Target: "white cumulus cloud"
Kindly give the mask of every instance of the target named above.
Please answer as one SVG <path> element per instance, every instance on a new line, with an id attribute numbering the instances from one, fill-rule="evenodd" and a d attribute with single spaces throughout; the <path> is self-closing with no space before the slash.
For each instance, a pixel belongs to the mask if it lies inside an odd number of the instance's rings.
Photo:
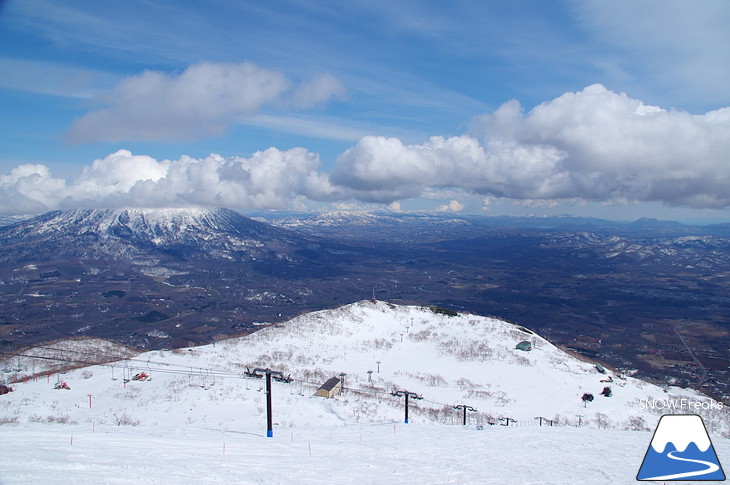
<path id="1" fill-rule="evenodd" d="M 37 213 L 56 207 L 63 196 L 63 192 L 65 188 L 65 181 L 52 176 L 47 166 L 39 164 L 25 164 L 12 169 L 8 175 L 0 175 L 0 209 L 3 213 L 10 214 Z"/>
<path id="2" fill-rule="evenodd" d="M 462 203 L 457 200 L 452 200 L 447 204 L 442 205 L 437 208 L 437 211 L 442 212 L 459 212 L 463 211 L 465 207 L 463 203 Z"/>
<path id="3" fill-rule="evenodd" d="M 570 92 L 537 106 L 525 114 L 517 102 L 506 103 L 492 114 L 483 116 L 479 121 L 485 145 L 490 152 L 498 152 L 508 145 L 522 150 L 547 151 L 558 155 L 550 169 L 553 178 L 562 180 L 561 191 L 555 195 L 598 201 L 619 200 L 658 201 L 671 205 L 684 205 L 694 207 L 727 207 L 730 203 L 730 171 L 727 166 L 726 155 L 730 149 L 730 107 L 698 115 L 647 105 L 626 95 L 613 92 L 600 85 L 594 85 L 574 93 Z M 519 198 L 546 198 L 528 187 L 496 194 Z"/>
<path id="4" fill-rule="evenodd" d="M 330 183 L 327 175 L 319 172 L 319 156 L 300 147 L 284 151 L 275 148 L 254 153 L 251 157 L 224 157 L 214 154 L 201 159 L 184 156 L 174 161 L 167 160 L 159 161 L 146 155 L 135 155 L 126 150 L 120 150 L 94 162 L 83 169 L 82 174 L 71 183 L 52 177 L 48 168 L 42 165 L 24 165 L 16 168 L 8 175 L 0 176 L 0 206 L 5 213 L 36 212 L 60 208 L 89 207 L 155 207 L 218 206 L 236 209 L 280 209 L 290 207 L 296 200 L 305 199 L 323 201 L 344 199 L 343 195 Z"/>
<path id="5" fill-rule="evenodd" d="M 510 197 L 525 191 L 533 192 L 538 197 L 562 197 L 564 181 L 554 168 L 561 157 L 560 151 L 550 147 L 531 147 L 505 143 L 490 152 L 474 137 L 464 135 L 447 138 L 439 136 L 432 137 L 423 144 L 405 145 L 399 139 L 373 136 L 364 137 L 354 146 L 340 156 L 332 178 L 335 183 L 351 188 L 360 200 L 386 203 L 400 198 L 419 197 L 429 188 L 457 187 L 480 193 L 494 193 L 501 196 Z"/>
<path id="6" fill-rule="evenodd" d="M 510 101 L 476 121 L 473 134 L 447 138 L 436 136 L 421 144 L 406 145 L 396 138 L 366 136 L 340 156 L 332 178 L 335 183 L 348 187 L 362 200 L 387 203 L 401 198 L 421 196 L 428 188 L 456 187 L 480 194 L 523 200 L 581 199 L 591 201 L 656 201 L 699 208 L 730 206 L 730 171 L 726 162 L 730 146 L 730 107 L 698 115 L 648 105 L 627 95 L 613 92 L 600 85 L 592 85 L 579 92 L 569 92 L 535 107 L 526 114 L 517 101 Z"/>

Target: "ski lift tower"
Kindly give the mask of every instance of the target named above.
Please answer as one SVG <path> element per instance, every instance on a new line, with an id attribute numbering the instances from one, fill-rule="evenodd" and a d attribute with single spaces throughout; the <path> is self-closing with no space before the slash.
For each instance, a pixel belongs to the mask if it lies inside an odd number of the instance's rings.
<path id="1" fill-rule="evenodd" d="M 395 391 L 390 394 L 397 397 L 405 397 L 405 424 L 409 424 L 409 398 L 418 399 L 416 400 L 421 400 L 424 398 L 415 393 L 406 391 Z"/>
<path id="2" fill-rule="evenodd" d="M 271 382 L 272 378 L 277 381 L 287 383 L 291 383 L 291 376 L 285 377 L 281 371 L 273 371 L 269 369 L 256 368 L 252 371 L 246 371 L 245 376 L 250 377 L 261 378 L 265 376 L 266 378 L 267 417 L 267 437 L 273 437 L 272 399 L 271 388 Z"/>

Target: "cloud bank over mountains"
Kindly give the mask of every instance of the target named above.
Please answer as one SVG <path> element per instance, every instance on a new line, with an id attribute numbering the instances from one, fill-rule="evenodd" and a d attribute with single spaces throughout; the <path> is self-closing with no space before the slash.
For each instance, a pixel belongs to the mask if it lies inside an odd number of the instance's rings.
<path id="1" fill-rule="evenodd" d="M 492 112 L 475 118 L 468 134 L 450 137 L 434 136 L 420 144 L 407 144 L 398 138 L 367 135 L 337 157 L 333 170 L 325 171 L 319 155 L 302 148 L 283 150 L 273 147 L 254 153 L 250 158 L 213 155 L 200 159 L 183 156 L 178 160 L 161 160 L 120 150 L 86 166 L 76 181 L 55 178 L 46 165 L 25 164 L 0 177 L 0 206 L 5 213 L 36 212 L 55 208 L 145 206 L 224 206 L 236 209 L 280 209 L 295 206 L 303 201 L 360 201 L 386 204 L 423 195 L 437 189 L 456 189 L 472 194 L 521 200 L 554 200 L 575 199 L 613 203 L 648 201 L 695 208 L 730 208 L 730 170 L 726 162 L 730 148 L 730 107 L 699 114 L 651 106 L 596 84 L 577 92 L 569 92 L 525 111 L 517 100 L 508 101 Z M 121 83 L 104 99 L 105 104 L 76 121 L 68 135 L 78 141 L 91 140 L 170 139 L 189 136 L 212 136 L 269 103 L 286 103 L 303 109 L 347 94 L 336 78 L 326 75 L 295 85 L 280 73 L 250 65 L 199 64 L 175 76 L 148 71 Z M 449 209 L 464 207 L 454 200 Z"/>
<path id="2" fill-rule="evenodd" d="M 297 199 L 304 198 L 312 200 L 335 200 L 344 198 L 330 183 L 327 175 L 319 172 L 319 156 L 300 147 L 282 151 L 276 148 L 271 148 L 253 154 L 250 158 L 236 157 L 224 157 L 214 154 L 202 159 L 184 156 L 174 161 L 166 160 L 160 161 L 145 155 L 135 155 L 127 150 L 120 150 L 85 167 L 79 177 L 69 185 L 62 179 L 54 178 L 44 165 L 24 165 L 16 168 L 8 175 L 0 176 L 0 206 L 11 209 L 7 212 L 35 212 L 58 208 L 91 207 L 162 207 L 217 206 L 236 208 L 284 209 L 291 206 Z"/>

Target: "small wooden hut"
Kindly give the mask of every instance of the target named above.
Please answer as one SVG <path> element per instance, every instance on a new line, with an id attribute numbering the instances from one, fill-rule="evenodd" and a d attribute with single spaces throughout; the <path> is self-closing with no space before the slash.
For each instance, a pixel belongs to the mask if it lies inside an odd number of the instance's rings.
<path id="1" fill-rule="evenodd" d="M 333 377 L 328 380 L 318 389 L 316 395 L 322 397 L 331 398 L 340 393 L 342 388 L 341 380 L 335 377 Z"/>

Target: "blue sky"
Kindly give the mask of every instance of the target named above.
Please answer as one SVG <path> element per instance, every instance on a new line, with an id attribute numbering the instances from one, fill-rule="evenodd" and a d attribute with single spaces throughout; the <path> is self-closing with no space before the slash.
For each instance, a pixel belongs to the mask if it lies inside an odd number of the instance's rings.
<path id="1" fill-rule="evenodd" d="M 578 214 L 620 219 L 643 217 L 730 220 L 730 107 L 730 4 L 723 0 L 579 1 L 289 1 L 253 2 L 232 0 L 99 2 L 91 1 L 5 0 L 0 8 L 0 213 L 23 213 L 70 207 L 225 205 L 235 209 L 309 209 L 390 207 L 395 210 L 421 209 L 492 214 Z"/>

